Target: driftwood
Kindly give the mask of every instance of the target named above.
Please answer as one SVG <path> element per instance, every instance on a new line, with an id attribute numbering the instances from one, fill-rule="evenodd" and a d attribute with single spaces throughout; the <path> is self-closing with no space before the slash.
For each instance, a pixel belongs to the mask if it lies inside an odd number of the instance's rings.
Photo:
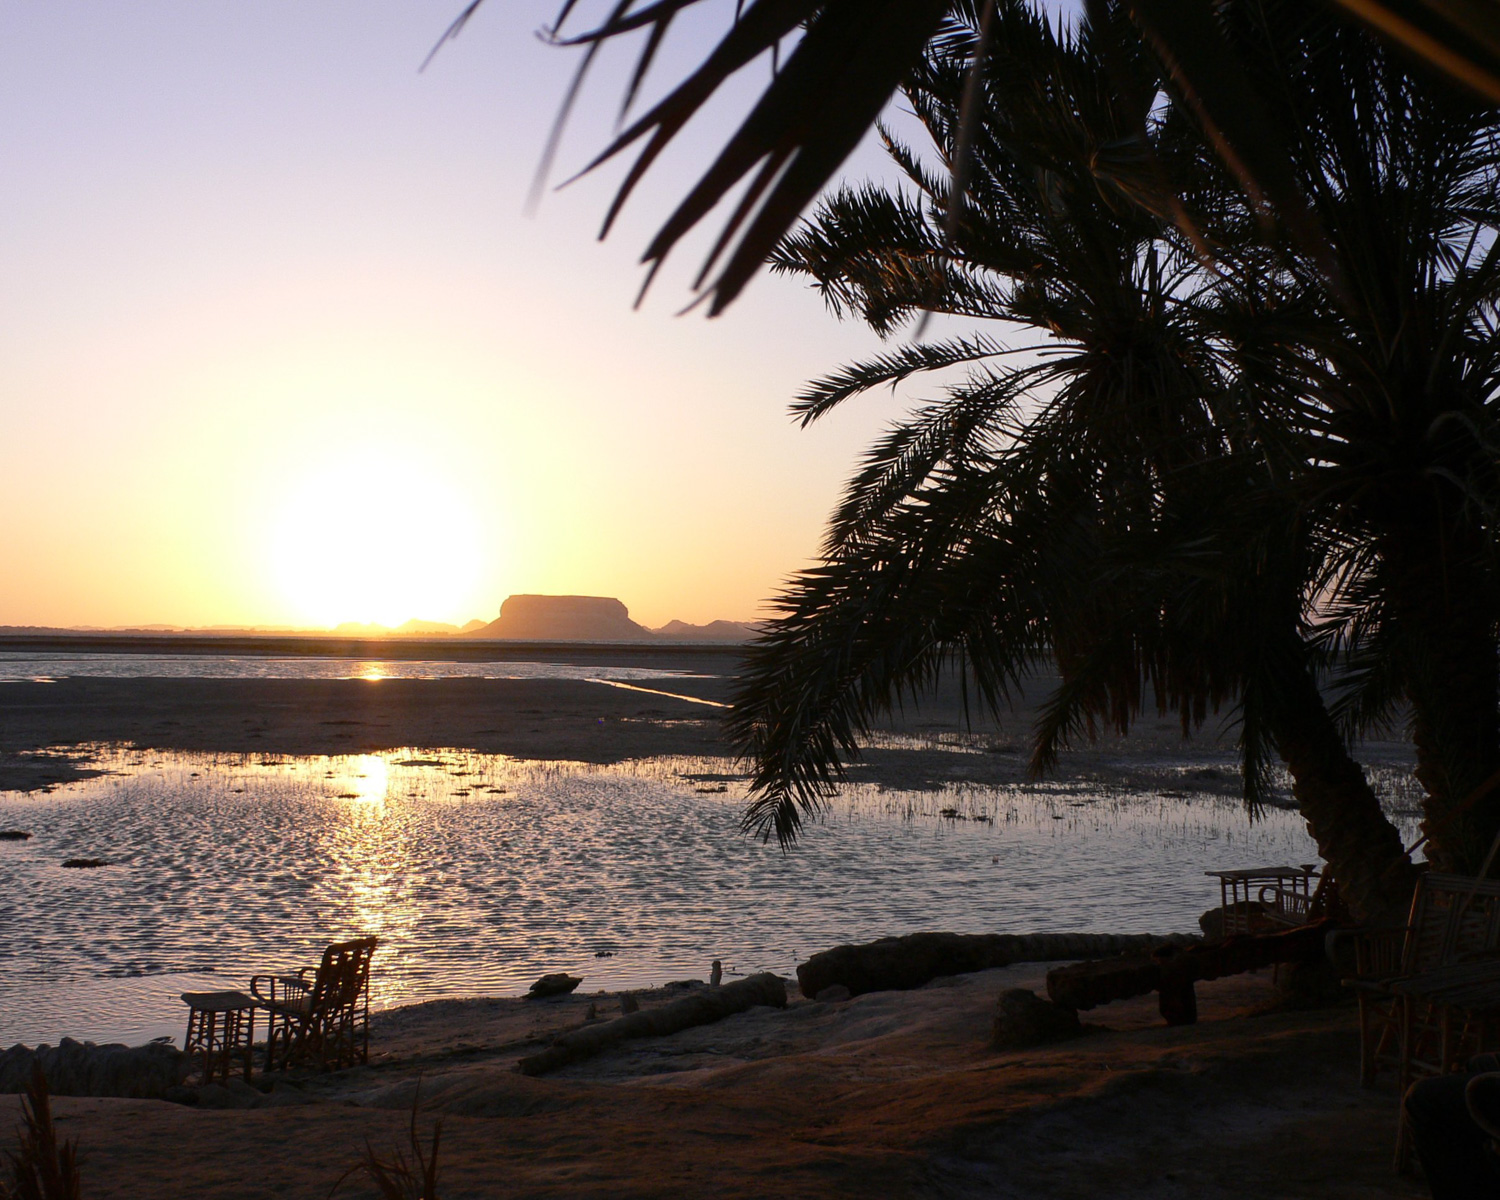
<path id="1" fill-rule="evenodd" d="M 1053 969 L 1047 976 L 1048 995 L 1054 1003 L 1073 1009 L 1085 1009 L 1157 990 L 1161 1013 L 1169 1024 L 1193 1024 L 1196 1020 L 1195 983 L 1258 969 L 1277 963 L 1317 962 L 1322 958 L 1324 940 L 1332 925 L 1326 920 L 1284 932 L 1258 935 L 1237 935 L 1217 942 L 1186 946 L 1163 946 L 1150 953 L 1136 953 L 1099 961 L 1080 962 Z"/>
<path id="2" fill-rule="evenodd" d="M 519 1061 L 516 1069 L 523 1074 L 536 1076 L 596 1055 L 613 1046 L 631 1039 L 666 1036 L 694 1026 L 708 1024 L 759 1005 L 785 1008 L 787 1001 L 785 983 L 773 973 L 761 973 L 714 989 L 704 988 L 682 998 L 654 1008 L 635 1012 L 600 1025 L 589 1026 L 560 1035 L 547 1049 Z"/>
<path id="3" fill-rule="evenodd" d="M 880 990 L 905 990 L 919 987 L 935 978 L 985 970 L 1023 962 L 1070 960 L 1130 952 L 1144 953 L 1163 945 L 1191 944 L 1195 939 L 1174 936 L 1067 933 L 1018 935 L 964 935 L 948 933 L 920 933 L 858 945 L 844 945 L 816 954 L 796 969 L 802 995 L 812 998 L 835 984 L 847 987 L 852 996 Z"/>

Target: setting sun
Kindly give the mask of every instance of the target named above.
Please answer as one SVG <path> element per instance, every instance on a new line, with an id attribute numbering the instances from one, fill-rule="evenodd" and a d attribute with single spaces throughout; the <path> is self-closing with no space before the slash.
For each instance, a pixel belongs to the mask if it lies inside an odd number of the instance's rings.
<path id="1" fill-rule="evenodd" d="M 483 565 L 479 523 L 471 508 L 451 485 L 423 466 L 388 453 L 361 451 L 327 463 L 287 489 L 269 534 L 269 555 L 277 584 L 289 608 L 300 620 L 327 625 L 353 621 L 395 626 L 409 619 L 461 619 Z"/>

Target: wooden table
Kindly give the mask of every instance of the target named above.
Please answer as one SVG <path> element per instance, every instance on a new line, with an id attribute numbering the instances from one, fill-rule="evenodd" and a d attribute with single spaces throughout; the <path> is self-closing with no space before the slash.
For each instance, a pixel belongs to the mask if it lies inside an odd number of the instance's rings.
<path id="1" fill-rule="evenodd" d="M 218 1079 L 227 1082 L 236 1059 L 241 1060 L 245 1081 L 251 1078 L 254 1032 L 254 1013 L 258 1003 L 250 996 L 238 990 L 208 993 L 183 993 L 180 998 L 189 1006 L 189 1018 L 184 1047 L 186 1054 L 202 1056 L 202 1083 L 208 1083 Z"/>
<path id="2" fill-rule="evenodd" d="M 1206 875 L 1218 878 L 1221 886 L 1221 908 L 1223 916 L 1223 936 L 1255 932 L 1251 902 L 1264 906 L 1266 917 L 1284 924 L 1302 924 L 1307 920 L 1311 898 L 1311 881 L 1318 876 L 1314 863 L 1298 866 L 1273 866 L 1227 870 L 1205 871 Z"/>

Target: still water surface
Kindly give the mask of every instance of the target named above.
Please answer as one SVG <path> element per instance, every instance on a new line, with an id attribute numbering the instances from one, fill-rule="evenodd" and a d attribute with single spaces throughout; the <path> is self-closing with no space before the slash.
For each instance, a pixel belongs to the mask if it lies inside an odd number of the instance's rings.
<path id="1" fill-rule="evenodd" d="M 413 660 L 334 657 L 207 654 L 47 653 L 24 651 L 0 651 L 0 682 L 48 682 L 64 678 L 359 679 L 436 679 L 459 678 L 515 679 L 598 679 L 627 681 L 693 675 L 651 666 L 585 665 L 562 662 Z"/>
<path id="2" fill-rule="evenodd" d="M 30 831 L 31 840 L 0 843 L 0 1046 L 70 1037 L 133 1041 L 182 1032 L 181 991 L 244 985 L 251 974 L 314 963 L 325 942 L 371 932 L 381 937 L 372 992 L 377 1007 L 439 996 L 519 993 L 542 973 L 561 970 L 584 976 L 583 991 L 706 977 L 713 957 L 732 975 L 768 969 L 787 974 L 812 952 L 840 943 L 928 929 L 979 932 L 1190 930 L 1218 893 L 1205 868 L 1312 862 L 1318 857 L 1299 817 L 1276 809 L 1251 825 L 1236 800 L 1184 787 L 1171 796 L 1102 790 L 1087 783 L 901 791 L 852 787 L 790 855 L 738 832 L 743 786 L 724 760 L 650 759 L 614 766 L 538 762 L 450 751 L 408 750 L 358 756 L 287 758 L 102 750 L 100 763 L 115 773 L 37 794 L 0 793 L 0 828 Z M 62 869 L 68 857 L 103 857 L 112 865 L 91 871 Z"/>

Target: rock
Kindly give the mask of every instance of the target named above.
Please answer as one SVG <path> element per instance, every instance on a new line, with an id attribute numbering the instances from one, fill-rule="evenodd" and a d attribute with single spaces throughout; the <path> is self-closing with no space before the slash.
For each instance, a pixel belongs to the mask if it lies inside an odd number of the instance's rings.
<path id="1" fill-rule="evenodd" d="M 572 992 L 582 981 L 581 977 L 575 977 L 563 972 L 545 975 L 536 981 L 529 990 L 528 998 L 535 999 L 564 995 Z"/>
<path id="2" fill-rule="evenodd" d="M 834 984 L 819 991 L 815 998 L 818 1002 L 829 1003 L 843 1002 L 851 999 L 851 993 L 848 987 L 841 984 Z"/>
<path id="3" fill-rule="evenodd" d="M 215 1110 L 232 1109 L 241 1107 L 238 1098 L 227 1088 L 219 1083 L 202 1085 L 196 1090 L 198 1107 Z"/>
<path id="4" fill-rule="evenodd" d="M 92 858 L 69 858 L 62 863 L 62 867 L 66 869 L 93 869 L 110 865 L 107 860 Z"/>
<path id="5" fill-rule="evenodd" d="M 183 1085 L 174 1085 L 164 1091 L 160 1098 L 165 1101 L 188 1106 L 196 1106 L 198 1102 L 197 1090 Z"/>
<path id="6" fill-rule="evenodd" d="M 283 1081 L 277 1081 L 273 1086 L 270 1094 L 263 1098 L 262 1106 L 269 1108 L 286 1107 L 314 1103 L 313 1098 L 298 1088 Z"/>
<path id="7" fill-rule="evenodd" d="M 30 1079 L 34 1062 L 40 1065 L 53 1095 L 134 1098 L 163 1098 L 182 1083 L 193 1066 L 187 1055 L 167 1044 L 158 1042 L 134 1048 L 119 1044 L 95 1045 L 64 1037 L 57 1046 L 41 1045 L 34 1049 L 20 1044 L 0 1053 L 0 1093 L 18 1093 L 24 1091 Z"/>
<path id="8" fill-rule="evenodd" d="M 1083 1031 L 1076 1010 L 1066 1008 L 1043 999 L 1026 989 L 1014 988 L 1001 992 L 993 1025 L 992 1047 L 1003 1050 L 1025 1048 L 1079 1036 Z"/>
<path id="9" fill-rule="evenodd" d="M 17 830 L 4 830 L 0 832 L 0 841 L 22 841 L 30 839 L 33 835 L 29 832 Z"/>
<path id="10" fill-rule="evenodd" d="M 248 1082 L 240 1075 L 231 1075 L 224 1085 L 242 1104 L 251 1105 L 258 1104 L 263 1098 L 263 1093 Z"/>

